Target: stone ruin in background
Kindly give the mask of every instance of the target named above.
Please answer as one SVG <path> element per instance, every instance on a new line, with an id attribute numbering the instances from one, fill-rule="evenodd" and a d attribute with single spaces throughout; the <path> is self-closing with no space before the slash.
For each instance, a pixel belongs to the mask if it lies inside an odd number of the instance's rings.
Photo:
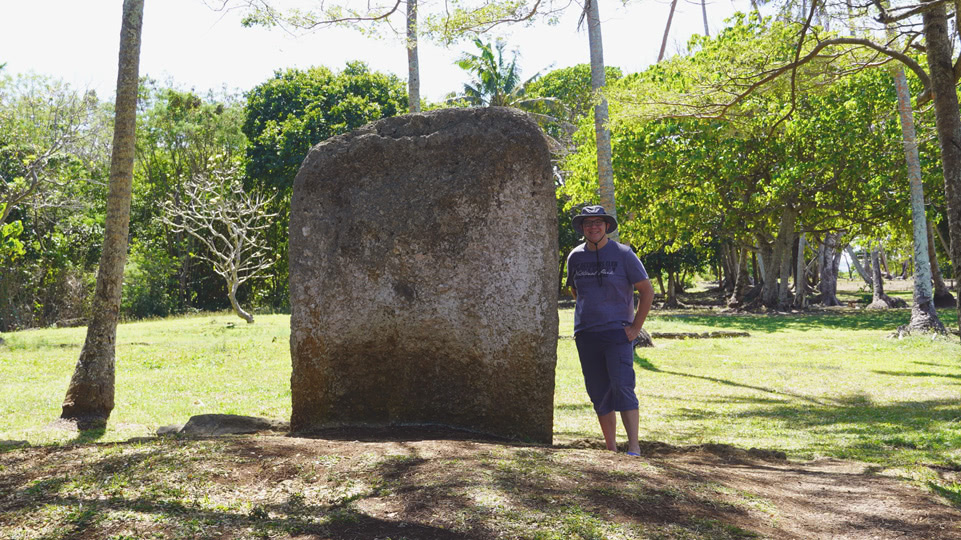
<path id="1" fill-rule="evenodd" d="M 504 107 L 442 110 L 385 119 L 314 146 L 295 179 L 290 222 L 290 256 L 292 391 L 291 430 L 302 432 L 343 425 L 438 424 L 540 442 L 552 441 L 554 376 L 556 360 L 558 256 L 556 206 L 548 146 L 538 126 L 524 113 Z"/>

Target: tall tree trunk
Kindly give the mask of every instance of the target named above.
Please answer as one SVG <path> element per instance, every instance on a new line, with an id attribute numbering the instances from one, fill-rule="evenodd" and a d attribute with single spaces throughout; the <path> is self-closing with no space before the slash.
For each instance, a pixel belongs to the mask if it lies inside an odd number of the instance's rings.
<path id="1" fill-rule="evenodd" d="M 803 309 L 806 307 L 806 266 L 804 258 L 804 254 L 806 246 L 806 241 L 805 234 L 802 229 L 799 233 L 798 249 L 797 256 L 797 265 L 795 279 L 795 295 L 793 305 L 798 308 Z"/>
<path id="2" fill-rule="evenodd" d="M 680 306 L 677 296 L 678 289 L 676 273 L 672 270 L 668 270 L 668 288 L 664 308 L 676 308 Z"/>
<path id="3" fill-rule="evenodd" d="M 883 244 L 879 241 L 878 251 L 879 253 L 879 260 L 883 274 L 884 279 L 892 279 L 892 275 L 889 269 L 885 250 Z"/>
<path id="4" fill-rule="evenodd" d="M 923 31 L 926 42 L 927 61 L 931 80 L 935 118 L 941 155 L 942 169 L 945 186 L 950 243 L 950 256 L 956 282 L 961 281 L 961 118 L 953 73 L 951 39 L 948 32 L 946 9 L 943 4 L 937 4 L 923 12 Z M 961 326 L 961 302 L 957 302 L 958 322 Z"/>
<path id="5" fill-rule="evenodd" d="M 81 429 L 105 425 L 114 406 L 116 328 L 118 323 L 121 298 L 123 273 L 127 252 L 135 145 L 136 110 L 139 78 L 139 62 L 144 0 L 124 0 L 120 41 L 115 119 L 108 194 L 105 233 L 90 321 L 84 344 L 62 406 L 62 418 L 76 420 Z"/>
<path id="6" fill-rule="evenodd" d="M 567 258 L 563 255 L 559 258 L 561 259 L 560 266 L 559 280 L 558 291 L 560 292 L 564 292 L 565 275 L 565 271 Z"/>
<path id="7" fill-rule="evenodd" d="M 778 296 L 778 284 L 779 262 L 776 258 L 776 250 L 775 245 L 776 241 L 767 241 L 759 236 L 758 239 L 758 257 L 761 262 L 763 282 L 761 286 L 761 303 L 768 307 L 776 307 Z"/>
<path id="8" fill-rule="evenodd" d="M 592 91 L 600 98 L 594 108 L 598 177 L 600 201 L 608 213 L 616 218 L 616 203 L 612 164 L 612 153 L 610 132 L 608 128 L 608 104 L 603 92 L 606 83 L 600 20 L 598 6 L 598 0 L 587 0 L 585 7 L 587 13 L 588 31 L 590 50 Z M 617 235 L 616 231 L 610 236 L 617 240 Z"/>
<path id="9" fill-rule="evenodd" d="M 768 255 L 760 246 L 757 250 L 753 252 L 754 273 L 755 281 L 755 286 L 759 286 L 763 284 L 767 275 L 766 267 L 767 263 L 765 259 Z"/>
<path id="10" fill-rule="evenodd" d="M 737 307 L 741 305 L 747 292 L 750 287 L 750 282 L 748 268 L 749 251 L 745 247 L 741 247 L 739 253 L 734 289 L 731 296 L 728 301 L 728 307 Z"/>
<path id="11" fill-rule="evenodd" d="M 665 54 L 667 41 L 669 36 L 669 33 L 678 0 L 672 0 L 671 4 L 668 18 L 666 23 L 659 54 L 657 61 L 658 63 L 663 59 Z"/>
<path id="12" fill-rule="evenodd" d="M 723 242 L 720 248 L 723 277 L 722 290 L 726 293 L 731 293 L 734 291 L 739 269 L 739 253 L 734 244 L 729 242 Z"/>
<path id="13" fill-rule="evenodd" d="M 852 248 L 849 245 L 844 249 L 850 259 L 852 264 L 859 275 L 865 282 L 868 287 L 873 287 L 871 278 L 858 259 Z"/>
<path id="14" fill-rule="evenodd" d="M 777 239 L 775 243 L 775 258 L 779 263 L 779 283 L 777 289 L 777 309 L 785 309 L 789 307 L 792 301 L 789 283 L 792 259 L 791 254 L 794 243 L 795 227 L 797 220 L 798 213 L 793 207 L 786 207 L 782 213 Z"/>
<path id="15" fill-rule="evenodd" d="M 409 111 L 413 113 L 420 112 L 420 85 L 419 72 L 417 22 L 417 0 L 407 0 L 407 39 L 408 73 Z"/>
<path id="16" fill-rule="evenodd" d="M 915 269 L 912 314 L 908 328 L 913 331 L 932 331 L 940 333 L 946 332 L 935 308 L 932 287 L 931 268 L 928 251 L 927 219 L 925 214 L 923 185 L 909 90 L 903 68 L 899 67 L 892 70 L 898 102 L 898 108 L 902 131 L 903 147 L 909 176 Z"/>
<path id="17" fill-rule="evenodd" d="M 818 285 L 819 292 L 821 293 L 821 303 L 825 306 L 838 306 L 842 305 L 837 296 L 838 260 L 836 256 L 838 249 L 838 245 L 841 233 L 827 233 L 819 249 L 819 259 L 818 264 L 820 271 L 820 279 Z"/>
<path id="18" fill-rule="evenodd" d="M 936 307 L 954 307 L 956 301 L 944 281 L 938 264 L 934 238 L 933 226 L 930 220 L 927 220 L 927 241 L 929 257 L 931 264 L 932 278 L 934 289 L 934 302 Z"/>
<path id="19" fill-rule="evenodd" d="M 701 0 L 702 17 L 703 21 L 704 29 L 704 34 L 706 37 L 710 37 L 710 35 L 708 23 L 708 19 L 706 7 L 706 0 Z"/>

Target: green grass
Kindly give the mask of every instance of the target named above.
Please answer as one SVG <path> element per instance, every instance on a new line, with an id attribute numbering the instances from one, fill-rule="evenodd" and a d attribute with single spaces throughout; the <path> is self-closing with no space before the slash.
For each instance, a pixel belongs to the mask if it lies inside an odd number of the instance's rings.
<path id="1" fill-rule="evenodd" d="M 386 445 L 280 437 L 196 440 L 173 438 L 130 440 L 201 413 L 235 413 L 286 419 L 290 413 L 289 317 L 281 315 L 262 316 L 251 326 L 225 313 L 120 325 L 118 330 L 116 407 L 106 430 L 78 434 L 55 423 L 85 333 L 78 329 L 52 329 L 3 334 L 0 349 L 0 437 L 50 445 L 96 441 L 107 444 L 69 445 L 49 453 L 42 449 L 4 451 L 0 477 L 16 492 L 2 517 L 12 538 L 182 538 L 350 537 L 391 527 L 397 537 L 442 534 L 541 539 L 645 538 L 721 540 L 757 538 L 756 525 L 777 527 L 783 516 L 778 501 L 724 483 L 715 476 L 694 477 L 666 461 L 630 460 L 593 449 L 478 443 L 436 459 L 428 440 Z M 788 315 L 724 315 L 708 310 L 654 311 L 647 326 L 651 332 L 748 331 L 750 338 L 656 341 L 656 348 L 636 350 L 642 439 L 680 445 L 716 443 L 783 451 L 795 460 L 825 456 L 873 462 L 961 509 L 961 356 L 959 338 L 910 337 L 901 340 L 884 337 L 908 319 L 908 311 L 871 312 L 848 310 Z M 560 445 L 584 438 L 601 442 L 596 420 L 585 393 L 572 338 L 573 310 L 561 309 L 555 398 L 555 442 Z M 951 309 L 940 313 L 946 324 L 956 324 Z M 397 518 L 383 519 L 389 508 L 397 509 Z"/>
<path id="2" fill-rule="evenodd" d="M 795 458 L 826 456 L 855 459 L 898 467 L 922 463 L 961 466 L 961 346 L 956 338 L 909 337 L 901 340 L 884 337 L 909 317 L 907 311 L 874 312 L 856 311 L 771 316 L 722 315 L 709 310 L 681 312 L 654 312 L 646 327 L 653 332 L 700 332 L 722 329 L 750 332 L 747 338 L 691 340 L 657 340 L 655 348 L 636 350 L 642 438 L 678 445 L 718 443 L 783 451 Z M 185 422 L 192 414 L 231 413 L 286 419 L 290 413 L 289 317 L 267 314 L 250 326 L 226 313 L 124 324 L 118 328 L 116 406 L 107 431 L 86 435 L 84 440 L 119 441 L 151 434 L 161 425 Z M 57 428 L 55 421 L 84 336 L 83 329 L 47 329 L 4 334 L 0 354 L 0 439 L 23 439 L 35 444 L 70 442 L 77 433 Z M 595 418 L 585 393 L 571 333 L 573 310 L 561 309 L 555 398 L 555 441 L 561 443 L 584 438 L 599 439 Z M 955 325 L 951 309 L 940 312 L 946 324 Z"/>
<path id="3" fill-rule="evenodd" d="M 131 437 L 151 435 L 161 425 L 187 422 L 191 415 L 207 413 L 234 413 L 286 419 L 290 413 L 289 317 L 284 315 L 261 315 L 252 326 L 229 314 L 207 315 L 123 324 L 118 327 L 115 408 L 106 431 L 99 438 L 105 441 L 125 440 Z M 35 444 L 68 441 L 71 434 L 50 424 L 56 420 L 85 335 L 84 328 L 35 330 L 3 334 L 4 343 L 0 350 L 0 439 L 23 439 Z"/>
<path id="4" fill-rule="evenodd" d="M 721 316 L 708 311 L 667 314 L 655 313 L 647 326 L 651 332 L 702 332 L 721 329 L 750 332 L 747 338 L 696 340 L 657 340 L 655 348 L 635 350 L 642 438 L 680 445 L 719 443 L 784 451 L 793 458 L 841 457 L 897 466 L 925 463 L 961 465 L 961 346 L 956 338 L 910 337 L 898 340 L 885 337 L 908 320 L 907 310 L 885 312 L 848 311 L 797 315 L 758 316 L 750 315 Z M 558 349 L 557 390 L 555 400 L 555 435 L 560 438 L 579 437 L 596 432 L 589 403 L 584 399 L 574 341 L 562 338 Z M 561 310 L 561 335 L 570 335 L 572 310 Z M 940 312 L 945 323 L 955 324 L 951 311 Z"/>

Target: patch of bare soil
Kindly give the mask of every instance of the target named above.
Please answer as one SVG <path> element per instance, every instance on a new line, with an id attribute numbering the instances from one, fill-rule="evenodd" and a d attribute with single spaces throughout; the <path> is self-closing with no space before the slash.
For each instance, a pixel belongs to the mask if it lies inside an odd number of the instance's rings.
<path id="1" fill-rule="evenodd" d="M 325 432 L 313 438 L 256 435 L 208 439 L 153 439 L 121 443 L 11 449 L 0 454 L 0 538 L 296 538 L 300 539 L 407 538 L 584 538 L 961 539 L 961 512 L 901 478 L 882 474 L 865 464 L 833 460 L 798 462 L 783 460 L 775 452 L 746 451 L 720 445 L 680 448 L 648 442 L 639 458 L 604 451 L 585 441 L 564 446 L 531 446 L 472 438 L 469 434 L 419 429 L 390 430 L 358 429 Z"/>

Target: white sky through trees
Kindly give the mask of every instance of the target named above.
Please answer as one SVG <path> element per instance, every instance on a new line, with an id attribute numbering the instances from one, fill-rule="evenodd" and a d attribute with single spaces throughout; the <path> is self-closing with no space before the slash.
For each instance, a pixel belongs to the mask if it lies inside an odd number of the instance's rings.
<path id="1" fill-rule="evenodd" d="M 171 80 L 179 87 L 204 92 L 209 89 L 247 90 L 271 76 L 276 69 L 322 65 L 338 71 L 350 60 L 364 60 L 375 70 L 393 73 L 406 81 L 407 59 L 400 39 L 373 39 L 349 29 L 326 29 L 294 38 L 280 29 L 242 28 L 238 11 L 216 13 L 199 0 L 147 0 L 145 8 L 140 74 L 162 81 Z M 65 79 L 75 87 L 95 89 L 102 100 L 110 98 L 115 90 L 121 7 L 121 0 L 0 0 L 0 64 L 6 63 L 6 74 L 33 72 Z M 634 0 L 627 8 L 618 0 L 599 0 L 603 27 L 605 64 L 622 68 L 627 73 L 639 71 L 656 60 L 670 0 Z M 487 37 L 502 36 L 507 39 L 508 49 L 518 49 L 524 79 L 540 71 L 590 62 L 586 30 L 576 31 L 578 6 L 574 5 L 557 26 L 538 24 L 536 28 L 500 27 Z M 419 46 L 422 96 L 435 102 L 451 91 L 459 91 L 468 75 L 453 64 L 463 50 L 474 50 L 468 39 L 445 50 L 425 39 Z M 667 54 L 675 53 L 693 33 L 703 32 L 700 3 L 680 0 L 672 25 Z M 747 11 L 751 5 L 745 0 L 707 0 L 712 36 L 736 9 Z M 220 0 L 206 0 L 217 5 Z"/>

